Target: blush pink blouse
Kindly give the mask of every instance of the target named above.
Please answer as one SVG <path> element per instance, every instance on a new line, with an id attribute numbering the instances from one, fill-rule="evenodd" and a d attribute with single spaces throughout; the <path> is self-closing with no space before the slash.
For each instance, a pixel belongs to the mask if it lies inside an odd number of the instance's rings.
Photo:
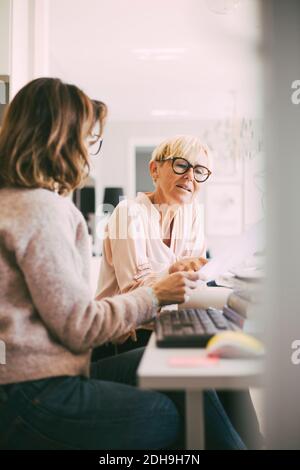
<path id="1" fill-rule="evenodd" d="M 98 287 L 97 299 L 126 292 L 142 285 L 150 286 L 163 276 L 168 274 L 169 267 L 175 262 L 183 258 L 192 257 L 205 257 L 205 252 L 203 207 L 195 199 L 192 204 L 180 206 L 174 217 L 170 247 L 163 242 L 160 212 L 150 200 L 146 193 L 139 193 L 135 200 L 123 200 L 115 209 L 106 227 Z"/>

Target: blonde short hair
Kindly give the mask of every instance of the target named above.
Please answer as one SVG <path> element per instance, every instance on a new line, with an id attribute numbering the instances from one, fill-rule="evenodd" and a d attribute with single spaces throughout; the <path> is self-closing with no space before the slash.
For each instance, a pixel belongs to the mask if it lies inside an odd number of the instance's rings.
<path id="1" fill-rule="evenodd" d="M 171 138 L 166 139 L 155 148 L 153 152 L 151 157 L 151 161 L 161 161 L 169 157 L 182 157 L 189 161 L 192 164 L 194 164 L 199 154 L 205 155 L 209 160 L 209 150 L 206 144 L 205 144 L 197 137 L 190 135 L 178 135 Z"/>

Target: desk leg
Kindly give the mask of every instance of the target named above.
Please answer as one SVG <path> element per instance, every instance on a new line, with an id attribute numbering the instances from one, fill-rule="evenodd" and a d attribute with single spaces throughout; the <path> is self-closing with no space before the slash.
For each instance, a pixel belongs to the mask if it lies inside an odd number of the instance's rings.
<path id="1" fill-rule="evenodd" d="M 200 390 L 195 391 L 186 391 L 186 428 L 187 450 L 205 450 L 204 421 L 203 393 L 201 390 Z"/>

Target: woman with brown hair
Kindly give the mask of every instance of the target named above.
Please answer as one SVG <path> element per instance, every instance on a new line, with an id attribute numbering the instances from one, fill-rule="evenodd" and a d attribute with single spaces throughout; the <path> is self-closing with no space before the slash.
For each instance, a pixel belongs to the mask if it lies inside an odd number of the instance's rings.
<path id="1" fill-rule="evenodd" d="M 63 83 L 59 79 L 41 78 L 31 82 L 19 91 L 8 108 L 0 135 L 0 338 L 6 347 L 6 364 L 0 366 L 0 449 L 157 449 L 175 445 L 181 435 L 181 421 L 182 397 L 136 389 L 136 372 L 143 350 L 137 350 L 90 364 L 91 350 L 109 340 L 115 340 L 154 316 L 158 306 L 174 303 L 181 303 L 196 285 L 198 273 L 175 273 L 161 279 L 151 287 L 141 287 L 130 293 L 100 300 L 92 300 L 89 284 L 89 247 L 87 227 L 81 214 L 66 195 L 80 184 L 88 173 L 89 164 L 88 149 L 89 142 L 94 142 L 93 127 L 99 118 L 101 139 L 106 108 L 103 103 L 98 106 L 98 117 L 89 98 L 75 86 Z M 245 448 L 230 423 L 214 393 L 210 392 L 206 397 L 207 443 L 210 448 Z"/>

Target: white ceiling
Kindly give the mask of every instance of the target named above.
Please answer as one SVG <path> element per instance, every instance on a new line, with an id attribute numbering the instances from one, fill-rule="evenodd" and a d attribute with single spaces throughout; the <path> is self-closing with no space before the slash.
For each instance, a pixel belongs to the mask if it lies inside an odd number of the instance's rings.
<path id="1" fill-rule="evenodd" d="M 106 101 L 110 107 L 110 119 L 119 120 L 197 119 L 221 117 L 232 114 L 234 108 L 239 115 L 258 116 L 261 111 L 261 51 L 260 0 L 240 0 L 237 6 L 226 14 L 217 14 L 223 6 L 234 4 L 237 0 L 51 0 L 49 4 L 50 12 L 50 73 L 80 85 L 90 96 Z"/>

